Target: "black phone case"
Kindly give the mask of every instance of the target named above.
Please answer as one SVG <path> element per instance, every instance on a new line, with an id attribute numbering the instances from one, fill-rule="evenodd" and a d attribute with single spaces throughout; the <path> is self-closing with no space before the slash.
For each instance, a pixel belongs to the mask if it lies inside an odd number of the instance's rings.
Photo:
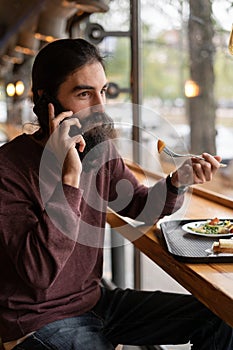
<path id="1" fill-rule="evenodd" d="M 45 117 L 45 115 L 48 119 L 48 104 L 51 103 L 53 104 L 55 111 L 55 116 L 66 110 L 62 107 L 62 106 L 58 101 L 57 99 L 45 93 L 43 93 L 41 97 L 40 97 L 38 101 L 35 105 L 33 110 L 37 116 Z"/>
<path id="2" fill-rule="evenodd" d="M 49 121 L 48 108 L 48 104 L 51 103 L 53 104 L 55 112 L 55 116 L 65 111 L 65 110 L 62 106 L 57 99 L 51 96 L 46 93 L 43 93 L 43 94 L 35 105 L 33 109 L 35 113 L 39 118 L 40 116 L 40 122 L 42 127 L 47 129 L 48 127 Z M 69 134 L 72 137 L 78 134 L 81 134 L 82 132 L 79 128 L 75 126 L 71 126 Z M 63 119 L 66 120 L 66 118 Z"/>

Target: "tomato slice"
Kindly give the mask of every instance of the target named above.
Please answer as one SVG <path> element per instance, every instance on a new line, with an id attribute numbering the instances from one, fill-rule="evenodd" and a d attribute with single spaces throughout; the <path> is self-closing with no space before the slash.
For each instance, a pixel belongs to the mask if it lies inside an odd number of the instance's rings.
<path id="1" fill-rule="evenodd" d="M 216 217 L 210 221 L 209 224 L 212 225 L 217 225 L 218 224 L 220 220 Z"/>

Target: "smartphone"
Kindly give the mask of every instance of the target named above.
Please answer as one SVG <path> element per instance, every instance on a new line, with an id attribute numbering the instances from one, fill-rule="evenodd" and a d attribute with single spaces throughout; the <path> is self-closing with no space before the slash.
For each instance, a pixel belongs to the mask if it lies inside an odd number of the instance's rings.
<path id="1" fill-rule="evenodd" d="M 46 93 L 43 93 L 40 97 L 38 101 L 35 105 L 33 109 L 33 110 L 37 116 L 46 117 L 48 118 L 48 104 L 51 103 L 54 105 L 55 112 L 55 116 L 66 110 L 62 107 L 62 106 L 57 99 Z"/>
<path id="2" fill-rule="evenodd" d="M 64 109 L 64 108 L 56 98 L 46 93 L 43 93 L 36 104 L 35 105 L 33 109 L 34 112 L 39 118 L 40 123 L 43 129 L 47 131 L 49 123 L 48 104 L 52 103 L 54 107 L 55 116 L 67 110 Z M 69 134 L 71 137 L 81 133 L 79 128 L 75 126 L 71 126 Z"/>

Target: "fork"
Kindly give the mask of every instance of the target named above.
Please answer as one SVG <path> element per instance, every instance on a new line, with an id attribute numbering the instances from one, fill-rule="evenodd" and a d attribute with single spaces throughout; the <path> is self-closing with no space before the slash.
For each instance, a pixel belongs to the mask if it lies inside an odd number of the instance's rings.
<path id="1" fill-rule="evenodd" d="M 187 157 L 185 158 L 191 157 L 196 158 L 201 160 L 205 160 L 204 158 L 198 155 L 188 153 L 186 154 L 180 154 L 173 151 L 166 146 L 164 146 L 162 150 L 163 151 L 168 155 L 171 157 L 176 157 L 174 158 L 181 157 Z M 220 167 L 225 167 L 228 165 L 226 164 L 220 163 Z"/>

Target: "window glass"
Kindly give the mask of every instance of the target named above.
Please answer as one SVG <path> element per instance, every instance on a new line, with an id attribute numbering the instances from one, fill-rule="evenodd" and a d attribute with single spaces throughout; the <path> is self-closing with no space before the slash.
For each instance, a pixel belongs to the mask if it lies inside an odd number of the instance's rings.
<path id="1" fill-rule="evenodd" d="M 160 121 L 166 126 L 161 132 L 161 125 L 150 127 L 147 122 L 146 131 L 157 137 L 162 138 L 165 143 L 174 150 L 181 153 L 198 149 L 199 154 L 204 151 L 222 156 L 223 160 L 228 166 L 219 170 L 217 175 L 212 182 L 203 186 L 233 199 L 233 183 L 232 179 L 233 157 L 232 139 L 233 135 L 233 116 L 232 112 L 233 104 L 232 86 L 233 82 L 233 58 L 228 49 L 228 45 L 232 23 L 232 7 L 229 1 L 212 1 L 212 8 L 207 8 L 207 2 L 202 1 L 202 6 L 210 13 L 210 21 L 204 21 L 200 15 L 191 17 L 191 12 L 198 9 L 190 9 L 188 1 L 154 1 L 142 0 L 143 80 L 143 105 L 154 110 L 160 117 Z M 209 58 L 209 66 L 213 63 L 213 75 L 204 69 L 201 78 L 194 72 L 196 68 L 192 61 L 196 56 L 190 56 L 190 49 L 195 50 L 198 42 L 202 45 L 203 62 Z M 200 118 L 195 118 L 195 99 L 201 102 L 205 98 L 210 99 L 208 94 L 213 94 L 212 113 L 204 108 L 199 111 Z M 193 75 L 198 77 L 199 89 L 203 88 L 198 97 L 189 95 L 187 81 L 191 80 Z M 198 26 L 191 29 L 195 32 L 190 35 L 192 21 L 200 21 L 204 26 L 203 31 L 213 31 L 212 44 L 209 37 L 203 37 Z M 172 160 L 162 155 L 161 161 L 172 167 Z M 197 149 L 202 134 L 203 148 Z M 153 170 L 154 165 L 150 162 L 146 166 Z M 142 138 L 142 142 L 148 142 L 148 138 Z M 205 80 L 210 79 L 210 86 Z M 206 107 L 210 106 L 207 100 Z M 197 1 L 195 7 L 201 2 Z M 146 125 L 144 119 L 142 124 Z"/>
<path id="2" fill-rule="evenodd" d="M 177 162 L 163 155 L 158 158 L 156 146 L 158 138 L 162 139 L 170 148 L 181 153 L 193 152 L 200 154 L 205 151 L 223 156 L 222 162 L 227 164 L 227 168 L 221 168 L 213 181 L 203 186 L 233 199 L 233 183 L 231 176 L 233 165 L 233 149 L 231 145 L 231 141 L 233 134 L 233 119 L 232 115 L 233 101 L 232 89 L 233 77 L 233 57 L 229 51 L 228 46 L 232 24 L 232 7 L 229 1 L 195 1 L 195 8 L 189 7 L 189 1 L 181 0 L 172 1 L 168 0 L 141 0 L 141 8 L 142 48 L 141 52 L 142 64 L 142 92 L 143 98 L 141 118 L 141 143 L 140 148 L 142 152 L 141 161 L 143 166 L 152 171 L 158 171 L 157 161 L 161 163 L 162 170 L 165 172 L 177 166 Z M 130 103 L 130 92 L 126 90 L 130 85 L 130 37 L 108 36 L 99 44 L 107 59 L 107 71 L 110 81 L 116 83 L 120 93 L 115 99 L 108 99 L 111 114 L 116 103 Z M 92 15 L 91 22 L 97 21 L 104 27 L 106 32 L 113 31 L 129 31 L 130 17 L 129 1 L 111 1 L 109 13 Z M 124 138 L 132 138 L 132 129 L 126 123 L 133 121 L 129 106 L 117 106 L 117 115 L 113 113 L 117 126 Z M 133 157 L 132 143 L 128 142 L 128 146 L 122 143 L 122 148 L 127 157 Z M 203 21 L 202 10 L 198 11 L 198 6 L 204 6 L 207 16 Z M 203 65 L 198 64 L 198 57 L 203 60 Z"/>

